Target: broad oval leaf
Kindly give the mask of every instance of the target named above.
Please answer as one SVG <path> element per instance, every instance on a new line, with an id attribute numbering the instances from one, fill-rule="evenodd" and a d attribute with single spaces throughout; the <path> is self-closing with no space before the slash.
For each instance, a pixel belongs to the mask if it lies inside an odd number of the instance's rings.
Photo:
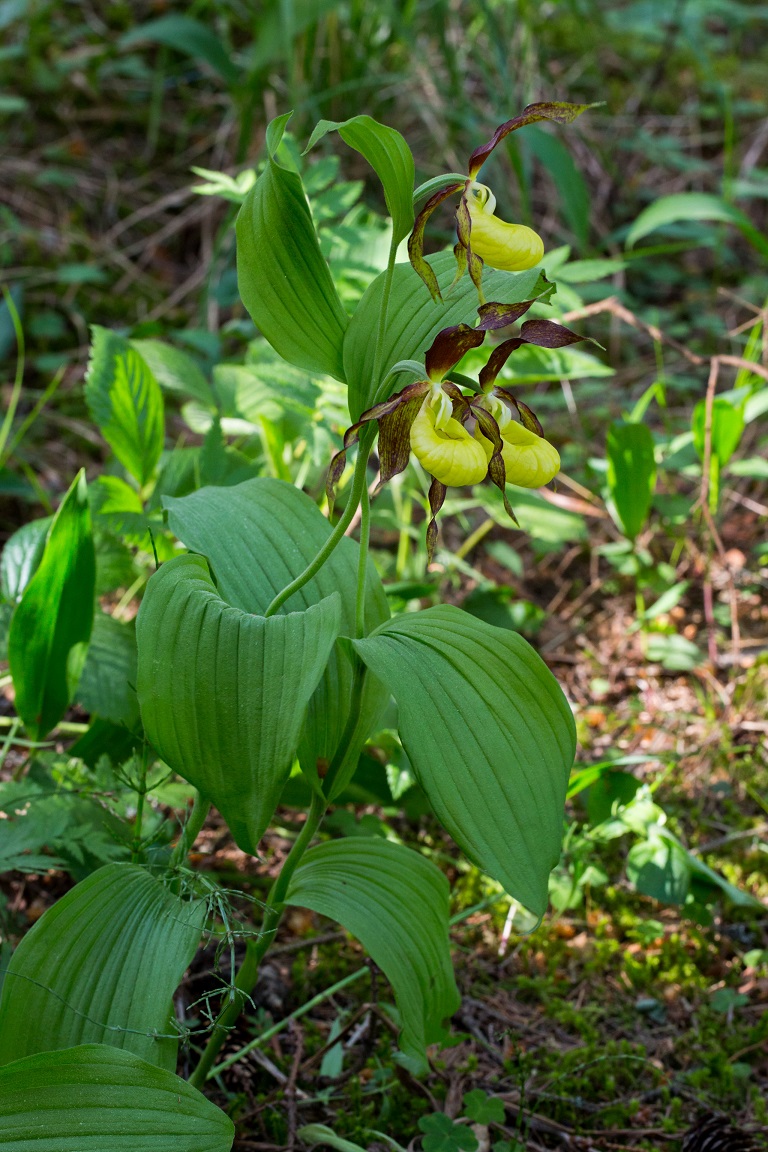
<path id="1" fill-rule="evenodd" d="M 40 739 L 54 727 L 67 709 L 82 670 L 93 621 L 95 592 L 95 557 L 84 469 L 76 478 L 59 508 L 49 529 L 42 558 L 11 618 L 8 642 L 8 657 L 16 695 L 16 709 L 33 739 Z"/>
<path id="2" fill-rule="evenodd" d="M 342 345 L 348 319 L 322 253 L 300 176 L 277 163 L 276 154 L 290 113 L 270 123 L 267 136 L 269 156 L 265 168 L 245 198 L 236 221 L 238 286 L 242 300 L 254 323 L 274 349 L 292 364 L 344 380 Z"/>
<path id="3" fill-rule="evenodd" d="M 427 259 L 437 276 L 444 300 L 435 302 L 409 263 L 395 265 L 387 317 L 380 378 L 373 379 L 375 344 L 370 333 L 376 330 L 384 286 L 383 273 L 366 290 L 350 322 L 344 341 L 344 369 L 349 389 L 349 409 L 353 422 L 373 403 L 382 380 L 398 361 L 413 359 L 423 360 L 425 352 L 441 329 L 461 323 L 474 324 L 477 318 L 478 293 L 469 276 L 465 276 L 450 293 L 448 289 L 454 277 L 456 265 L 453 253 L 444 252 Z M 534 298 L 546 299 L 554 288 L 539 269 L 513 274 L 485 268 L 483 286 L 487 299 L 507 303 L 515 303 Z M 394 395 L 406 380 L 399 374 L 391 378 L 389 392 Z"/>
<path id="4" fill-rule="evenodd" d="M 630 540 L 634 540 L 645 524 L 651 504 L 656 480 L 656 469 L 653 438 L 649 429 L 645 424 L 616 421 L 611 424 L 608 431 L 606 444 L 607 456 L 607 482 L 619 526 Z"/>
<path id="5" fill-rule="evenodd" d="M 448 935 L 449 884 L 435 865 L 410 849 L 382 839 L 354 838 L 323 844 L 308 851 L 291 880 L 285 903 L 305 907 L 336 920 L 357 937 L 392 984 L 402 1023 L 401 1047 L 422 1069 L 426 1067 L 426 1047 L 444 1037 L 443 1022 L 458 1009 L 460 1002 L 451 964 Z"/>
<path id="6" fill-rule="evenodd" d="M 234 1138 L 234 1123 L 198 1090 L 171 1072 L 157 1068 L 129 1052 L 96 1044 L 85 1044 L 62 1051 L 48 1052 L 16 1061 L 0 1070 L 0 1147 L 9 1152 L 79 1152 L 195 1152 L 229 1152 Z"/>
<path id="7" fill-rule="evenodd" d="M 336 130 L 348 145 L 362 154 L 377 174 L 383 186 L 387 207 L 393 223 L 393 241 L 396 245 L 409 234 L 414 224 L 413 191 L 415 167 L 411 150 L 402 135 L 394 129 L 380 123 L 368 115 L 359 115 L 342 122 L 321 120 L 314 129 L 307 147 L 307 152 L 328 132 Z"/>
<path id="8" fill-rule="evenodd" d="M 231 605 L 219 594 L 203 557 L 188 554 L 167 562 L 151 578 L 137 620 L 139 664 L 137 688 L 144 730 L 164 760 L 218 807 L 240 849 L 253 854 L 274 813 L 291 768 L 306 707 L 322 675 L 339 631 L 340 605 L 338 592 L 305 610 L 265 618 Z"/>
<path id="9" fill-rule="evenodd" d="M 165 498 L 170 528 L 188 548 L 209 558 L 224 601 L 246 612 L 263 613 L 277 594 L 305 569 L 328 539 L 331 528 L 311 499 L 292 485 L 272 478 L 257 478 L 227 489 L 206 488 L 180 499 Z M 310 701 L 298 749 L 300 762 L 311 783 L 317 783 L 317 762 L 332 760 L 348 718 L 352 685 L 352 668 L 346 656 L 334 650 Z M 287 601 L 281 612 L 303 611 L 338 591 L 342 599 L 340 632 L 353 635 L 357 578 L 358 544 L 346 537 L 313 579 Z M 366 626 L 372 630 L 389 618 L 388 600 L 372 562 L 368 562 L 366 595 Z M 371 676 L 367 676 L 362 708 L 370 720 L 369 735 L 390 694 Z"/>
<path id="10" fill-rule="evenodd" d="M 172 1021 L 172 998 L 198 946 L 205 917 L 204 901 L 183 901 L 144 869 L 128 863 L 112 863 L 91 874 L 46 911 L 19 944 L 8 966 L 0 999 L 0 1066 L 29 1055 L 90 1043 L 101 1043 L 129 1051 L 169 1071 L 175 1068 L 178 1041 Z"/>
<path id="11" fill-rule="evenodd" d="M 575 728 L 570 708 L 555 678 L 530 645 L 517 634 L 487 624 L 452 606 L 440 606 L 393 620 L 366 639 L 352 642 L 363 661 L 390 689 L 399 707 L 399 730 L 408 758 L 439 819 L 471 860 L 502 884 L 508 893 L 539 916 L 546 910 L 548 874 L 559 860 L 566 789 L 575 751 Z"/>
<path id="12" fill-rule="evenodd" d="M 163 449 L 164 439 L 164 416 L 162 392 L 147 363 L 129 341 L 109 330 L 99 326 L 93 326 L 91 353 L 86 377 L 85 396 L 91 416 L 120 462 L 142 487 L 153 477 Z"/>
<path id="13" fill-rule="evenodd" d="M 9 602 L 16 603 L 20 600 L 27 585 L 37 569 L 43 554 L 47 535 L 51 524 L 51 516 L 29 521 L 10 536 L 3 548 L 0 558 L 0 596 Z"/>

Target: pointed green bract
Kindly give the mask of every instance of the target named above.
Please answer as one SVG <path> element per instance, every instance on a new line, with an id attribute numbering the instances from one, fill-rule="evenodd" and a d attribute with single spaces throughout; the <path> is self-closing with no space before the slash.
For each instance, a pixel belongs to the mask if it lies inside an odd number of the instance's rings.
<path id="1" fill-rule="evenodd" d="M 0 1070 L 0 1147 L 5 1152 L 87 1152 L 193 1152 L 230 1152 L 234 1136 L 234 1124 L 224 1113 L 190 1085 L 171 1072 L 157 1068 L 129 1052 L 93 1043 L 20 1059 Z"/>
<path id="2" fill-rule="evenodd" d="M 645 524 L 652 501 L 656 478 L 653 438 L 649 428 L 645 424 L 616 421 L 610 425 L 607 436 L 607 481 L 619 526 L 630 540 L 634 540 Z"/>
<path id="3" fill-rule="evenodd" d="M 93 326 L 90 359 L 86 376 L 85 395 L 91 416 L 120 462 L 142 487 L 153 477 L 164 446 L 164 414 L 162 392 L 148 364 L 128 340 L 105 328 Z"/>
<path id="4" fill-rule="evenodd" d="M 449 889 L 446 879 L 432 863 L 408 848 L 378 838 L 353 838 L 331 842 L 309 850 L 293 877 L 285 903 L 305 907 L 336 920 L 357 937 L 392 984 L 403 1027 L 400 1040 L 403 1051 L 423 1069 L 427 1068 L 425 1047 L 444 1038 L 443 1022 L 458 1009 L 460 1001 L 451 966 L 448 935 L 448 911 Z"/>
<path id="5" fill-rule="evenodd" d="M 184 901 L 143 869 L 132 864 L 112 863 L 93 873 L 46 911 L 19 944 L 7 970 L 0 999 L 0 1066 L 25 1056 L 86 1043 L 102 1043 L 132 1052 L 158 1067 L 174 1070 L 178 1041 L 173 1023 L 172 998 L 197 949 L 205 918 L 205 903 Z"/>
<path id="6" fill-rule="evenodd" d="M 570 708 L 553 675 L 529 644 L 515 633 L 483 623 L 453 606 L 440 606 L 391 621 L 366 639 L 352 642 L 361 659 L 391 691 L 399 707 L 399 729 L 407 756 L 439 819 L 471 860 L 503 885 L 510 895 L 539 916 L 546 910 L 548 874 L 559 858 L 565 793 L 575 750 L 575 728 Z"/>
<path id="7" fill-rule="evenodd" d="M 415 167 L 411 150 L 402 135 L 394 129 L 380 123 L 368 115 L 359 115 L 342 122 L 321 120 L 314 129 L 307 147 L 307 152 L 328 132 L 336 130 L 347 144 L 362 154 L 377 174 L 383 186 L 387 207 L 393 223 L 393 240 L 396 245 L 409 234 L 414 224 L 413 193 Z"/>
<path id="8" fill-rule="evenodd" d="M 425 353 L 441 329 L 462 323 L 473 325 L 477 322 L 477 291 L 467 276 L 448 293 L 455 271 L 454 254 L 445 252 L 428 258 L 444 297 L 442 302 L 434 302 L 409 264 L 396 264 L 393 278 L 379 379 L 373 379 L 374 345 L 369 334 L 376 329 L 384 286 L 384 273 L 377 277 L 364 294 L 349 325 L 344 342 L 344 367 L 349 390 L 349 410 L 353 423 L 375 402 L 387 399 L 377 393 L 385 376 L 398 361 L 413 359 L 423 360 Z M 554 288 L 537 268 L 521 273 L 509 273 L 487 268 L 484 273 L 484 290 L 489 300 L 515 303 L 537 298 L 546 300 Z M 399 374 L 389 380 L 388 395 L 398 392 L 408 380 Z"/>
<path id="9" fill-rule="evenodd" d="M 348 319 L 323 256 L 300 177 L 277 162 L 276 155 L 288 118 L 289 113 L 271 122 L 267 134 L 269 156 L 265 169 L 247 195 L 239 213 L 236 224 L 238 285 L 241 297 L 256 326 L 276 351 L 292 364 L 344 380 L 342 345 Z"/>
<path id="10" fill-rule="evenodd" d="M 41 739 L 56 725 L 68 707 L 83 667 L 93 621 L 95 590 L 95 557 L 84 470 L 80 471 L 62 502 L 49 528 L 42 557 L 34 574 L 27 584 L 11 620 L 8 642 L 8 657 L 16 695 L 16 709 L 33 739 Z"/>
<path id="11" fill-rule="evenodd" d="M 275 811 L 292 764 L 306 707 L 321 677 L 339 631 L 340 607 L 338 592 L 302 612 L 264 618 L 228 604 L 217 589 L 204 559 L 190 554 L 169 560 L 150 580 L 136 623 L 139 659 L 137 691 L 146 734 L 164 760 L 218 807 L 240 849 L 253 854 Z"/>
<path id="12" fill-rule="evenodd" d="M 272 478 L 257 478 L 229 488 L 206 488 L 180 499 L 165 499 L 170 528 L 188 548 L 208 557 L 224 601 L 246 612 L 263 613 L 276 595 L 306 568 L 326 542 L 332 529 L 311 499 L 292 485 Z M 300 762 L 311 783 L 317 784 L 317 760 L 332 761 L 349 715 L 353 676 L 351 663 L 341 652 L 333 651 L 310 701 L 298 748 Z M 342 598 L 340 633 L 353 635 L 357 578 L 358 544 L 345 537 L 313 579 L 287 601 L 281 612 L 303 611 L 338 591 Z M 365 610 L 367 628 L 373 629 L 389 618 L 388 601 L 373 563 L 368 559 Z M 369 718 L 368 736 L 390 695 L 372 675 L 367 678 L 361 709 Z"/>

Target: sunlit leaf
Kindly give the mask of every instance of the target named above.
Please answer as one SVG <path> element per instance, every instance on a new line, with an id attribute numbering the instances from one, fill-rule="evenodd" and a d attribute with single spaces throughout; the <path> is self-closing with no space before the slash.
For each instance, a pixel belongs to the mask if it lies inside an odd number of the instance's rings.
<path id="1" fill-rule="evenodd" d="M 164 440 L 164 417 L 162 392 L 148 365 L 130 342 L 110 330 L 94 325 L 92 331 L 91 353 L 86 377 L 85 396 L 92 417 L 122 465 L 143 486 L 153 476 L 162 452 Z"/>
<path id="2" fill-rule="evenodd" d="M 50 525 L 42 558 L 13 614 L 8 639 L 8 655 L 16 696 L 16 708 L 33 739 L 39 739 L 50 731 L 66 712 L 82 670 L 93 620 L 95 588 L 95 557 L 84 470 L 76 478 Z"/>
<path id="3" fill-rule="evenodd" d="M 606 443 L 607 457 L 607 483 L 619 526 L 630 540 L 634 540 L 645 524 L 651 504 L 656 480 L 656 470 L 653 438 L 646 424 L 617 421 L 609 426 Z"/>
<path id="4" fill-rule="evenodd" d="M 46 539 L 51 523 L 51 517 L 47 517 L 29 521 L 10 536 L 3 548 L 0 558 L 0 593 L 5 600 L 14 603 L 18 602 L 42 559 Z"/>

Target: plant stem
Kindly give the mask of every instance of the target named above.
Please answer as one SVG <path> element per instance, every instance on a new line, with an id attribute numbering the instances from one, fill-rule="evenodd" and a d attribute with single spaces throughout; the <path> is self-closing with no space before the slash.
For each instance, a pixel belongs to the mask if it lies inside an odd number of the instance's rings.
<path id="1" fill-rule="evenodd" d="M 211 801 L 202 799 L 200 793 L 196 791 L 193 807 L 188 819 L 182 830 L 181 835 L 170 857 L 169 868 L 174 869 L 182 866 L 186 858 L 202 828 L 211 806 Z"/>
<path id="2" fill-rule="evenodd" d="M 327 541 L 307 568 L 274 598 L 264 614 L 266 618 L 274 615 L 285 602 L 313 578 L 330 556 L 344 536 L 347 528 L 355 515 L 367 483 L 367 461 L 375 434 L 375 429 L 366 428 L 361 436 L 350 495 L 343 513 Z"/>
<path id="3" fill-rule="evenodd" d="M 306 822 L 287 857 L 268 895 L 259 935 L 248 939 L 244 960 L 235 978 L 229 1001 L 220 1013 L 214 1025 L 213 1032 L 189 1081 L 191 1085 L 200 1088 L 209 1077 L 216 1058 L 231 1028 L 239 1016 L 255 985 L 261 960 L 272 942 L 283 912 L 283 901 L 294 872 L 314 836 L 327 808 L 327 800 L 314 792 Z"/>
<path id="4" fill-rule="evenodd" d="M 365 602 L 367 586 L 367 570 L 370 529 L 370 499 L 367 485 L 364 485 L 360 507 L 361 512 L 356 599 L 355 628 L 355 635 L 359 640 L 366 635 L 365 624 Z"/>
<path id="5" fill-rule="evenodd" d="M 354 677 L 352 687 L 349 712 L 343 733 L 335 755 L 328 769 L 323 785 L 325 795 L 331 800 L 339 792 L 334 783 L 339 775 L 344 775 L 351 754 L 358 754 L 361 746 L 358 729 L 363 726 L 367 728 L 370 718 L 363 716 L 361 707 L 367 669 L 357 655 L 353 654 Z"/>
<path id="6" fill-rule="evenodd" d="M 244 1047 L 211 1069 L 210 1075 L 214 1076 L 228 1069 L 253 1050 L 263 1045 L 274 1036 L 285 1029 L 291 1022 L 300 1018 L 319 1004 L 351 984 L 358 981 L 364 976 L 369 974 L 370 970 L 367 966 L 363 966 L 316 995 L 285 1018 L 273 1025 L 251 1041 Z"/>

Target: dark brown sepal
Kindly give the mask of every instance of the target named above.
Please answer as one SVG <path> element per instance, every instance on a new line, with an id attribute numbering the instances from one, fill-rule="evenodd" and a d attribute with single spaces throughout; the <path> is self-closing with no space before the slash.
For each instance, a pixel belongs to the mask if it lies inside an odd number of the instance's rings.
<path id="1" fill-rule="evenodd" d="M 454 279 L 448 289 L 446 294 L 450 294 L 454 287 L 459 283 L 467 269 L 467 261 L 466 250 L 459 240 L 453 249 L 457 267 Z"/>
<path id="2" fill-rule="evenodd" d="M 524 322 L 521 329 L 521 338 L 523 342 L 550 349 L 565 347 L 588 339 L 553 321 L 539 319 Z"/>
<path id="3" fill-rule="evenodd" d="M 430 384 L 426 379 L 408 385 L 399 392 L 394 394 L 387 399 L 371 407 L 362 414 L 360 420 L 347 431 L 349 432 L 372 420 L 379 420 L 395 411 L 398 406 L 408 401 L 416 394 L 423 394 L 429 390 Z"/>
<path id="4" fill-rule="evenodd" d="M 438 533 L 436 518 L 444 502 L 447 491 L 447 486 L 433 477 L 430 487 L 428 497 L 431 514 L 431 518 L 428 525 L 426 537 L 427 551 L 427 565 L 432 564 Z"/>
<path id="5" fill-rule="evenodd" d="M 467 250 L 467 259 L 469 274 L 471 279 L 477 290 L 479 300 L 481 305 L 485 303 L 485 298 L 482 286 L 482 278 L 484 263 L 481 257 L 475 254 L 470 246 Z"/>
<path id="6" fill-rule="evenodd" d="M 481 432 L 491 443 L 494 450 L 488 465 L 488 475 L 501 492 L 506 504 L 505 488 L 506 482 L 506 471 L 502 454 L 503 442 L 497 422 L 491 413 L 480 404 L 472 404 L 472 411 L 476 419 Z"/>
<path id="7" fill-rule="evenodd" d="M 544 436 L 544 431 L 542 426 L 535 413 L 523 402 L 513 398 L 514 403 L 520 416 L 521 422 L 526 429 L 542 437 Z"/>
<path id="8" fill-rule="evenodd" d="M 478 378 L 482 391 L 489 391 L 494 383 L 499 372 L 506 362 L 510 355 L 526 341 L 519 337 L 515 337 L 505 341 L 495 347 L 486 364 L 479 374 Z"/>
<path id="9" fill-rule="evenodd" d="M 583 104 L 579 105 L 562 102 L 541 102 L 526 106 L 521 114 L 499 126 L 488 141 L 476 149 L 469 158 L 468 175 L 473 179 L 500 141 L 512 132 L 528 124 L 543 120 L 553 121 L 562 124 L 569 124 L 585 111 L 597 105 L 591 104 Z"/>
<path id="10" fill-rule="evenodd" d="M 410 435 L 411 427 L 423 402 L 424 395 L 429 389 L 427 382 L 418 382 L 407 387 L 399 394 L 399 402 L 396 407 L 386 414 L 379 418 L 379 444 L 380 478 L 378 488 L 396 475 L 404 471 L 407 466 L 410 454 Z"/>
<path id="11" fill-rule="evenodd" d="M 512 304 L 504 304 L 496 302 L 489 302 L 481 305 L 478 309 L 480 319 L 477 328 L 484 331 L 492 331 L 501 329 L 517 321 L 535 303 L 534 299 Z"/>
<path id="12" fill-rule="evenodd" d="M 435 382 L 439 381 L 460 361 L 467 351 L 482 344 L 486 333 L 463 323 L 439 331 L 425 355 L 425 364 L 428 377 Z"/>
<path id="13" fill-rule="evenodd" d="M 328 502 L 329 515 L 329 519 L 332 518 L 335 501 L 336 491 L 337 486 L 346 464 L 346 449 L 341 449 L 332 459 L 329 468 L 326 481 L 326 494 Z"/>
<path id="14" fill-rule="evenodd" d="M 437 192 L 427 200 L 423 208 L 416 218 L 413 230 L 408 241 L 408 252 L 410 261 L 414 269 L 425 284 L 434 300 L 443 300 L 437 279 L 433 270 L 423 256 L 425 227 L 431 215 L 442 202 L 463 188 L 462 184 L 456 183 Z"/>

